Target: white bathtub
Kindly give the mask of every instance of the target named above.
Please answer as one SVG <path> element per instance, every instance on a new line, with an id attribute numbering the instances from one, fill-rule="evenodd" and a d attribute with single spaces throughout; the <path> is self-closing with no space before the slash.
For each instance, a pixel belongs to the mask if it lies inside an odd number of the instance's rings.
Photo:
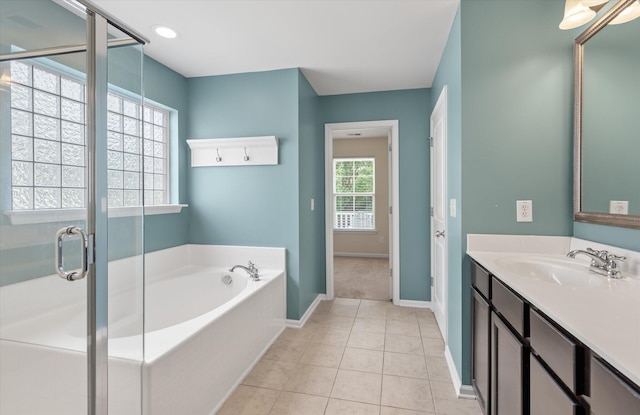
<path id="1" fill-rule="evenodd" d="M 284 328 L 286 309 L 285 249 L 269 248 L 185 245 L 145 255 L 145 338 L 140 319 L 142 304 L 141 258 L 130 258 L 109 263 L 109 366 L 110 412 L 118 415 L 213 414 Z M 86 281 L 69 283 L 53 275 L 0 288 L 0 414 L 85 414 L 86 374 L 84 324 L 84 300 Z M 245 265 L 250 259 L 260 270 L 261 281 L 250 281 L 245 271 L 228 272 L 229 266 L 237 264 Z M 233 282 L 228 286 L 221 279 L 230 274 Z"/>

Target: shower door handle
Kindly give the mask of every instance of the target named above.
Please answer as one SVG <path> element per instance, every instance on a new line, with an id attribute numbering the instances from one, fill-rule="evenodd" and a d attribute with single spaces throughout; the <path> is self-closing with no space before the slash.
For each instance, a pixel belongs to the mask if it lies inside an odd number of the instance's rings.
<path id="1" fill-rule="evenodd" d="M 85 232 L 81 229 L 73 226 L 62 228 L 56 233 L 56 248 L 55 253 L 56 273 L 62 278 L 69 281 L 75 281 L 86 277 L 90 261 L 89 248 L 89 238 Z M 72 236 L 75 235 L 79 235 L 81 239 L 81 266 L 79 270 L 68 272 L 64 269 L 63 260 L 63 241 L 65 236 Z"/>

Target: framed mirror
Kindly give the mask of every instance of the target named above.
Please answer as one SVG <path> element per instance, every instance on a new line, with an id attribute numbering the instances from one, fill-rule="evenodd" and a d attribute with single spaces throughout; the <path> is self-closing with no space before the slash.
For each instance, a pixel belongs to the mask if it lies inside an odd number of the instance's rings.
<path id="1" fill-rule="evenodd" d="M 574 124 L 574 217 L 576 221 L 607 225 L 640 228 L 640 75 L 640 18 L 621 24 L 608 24 L 638 0 L 621 0 L 576 39 L 574 45 L 575 115 Z"/>

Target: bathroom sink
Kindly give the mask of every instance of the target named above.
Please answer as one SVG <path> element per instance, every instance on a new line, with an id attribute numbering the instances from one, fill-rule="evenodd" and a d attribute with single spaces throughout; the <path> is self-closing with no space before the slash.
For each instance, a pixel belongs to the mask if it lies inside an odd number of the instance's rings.
<path id="1" fill-rule="evenodd" d="M 574 287 L 594 287 L 600 285 L 605 279 L 601 276 L 590 272 L 586 264 L 575 261 L 551 258 L 519 257 L 501 258 L 496 263 L 498 266 L 506 271 L 544 282 L 553 283 L 563 286 Z"/>

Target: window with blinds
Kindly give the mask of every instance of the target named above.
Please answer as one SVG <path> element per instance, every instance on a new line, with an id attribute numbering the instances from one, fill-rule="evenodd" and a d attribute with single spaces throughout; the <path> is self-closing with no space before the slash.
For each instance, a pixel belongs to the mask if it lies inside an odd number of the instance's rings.
<path id="1" fill-rule="evenodd" d="M 375 160 L 371 158 L 340 158 L 334 160 L 333 166 L 334 188 L 334 229 L 341 230 L 375 230 Z"/>

